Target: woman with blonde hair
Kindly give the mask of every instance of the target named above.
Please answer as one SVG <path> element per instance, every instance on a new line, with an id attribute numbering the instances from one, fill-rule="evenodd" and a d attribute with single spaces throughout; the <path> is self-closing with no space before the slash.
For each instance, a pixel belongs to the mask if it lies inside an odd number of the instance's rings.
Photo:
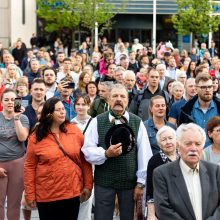
<path id="1" fill-rule="evenodd" d="M 51 67 L 53 67 L 54 63 L 50 56 L 48 52 L 44 52 L 44 58 L 47 63 L 46 66 Z"/>
<path id="2" fill-rule="evenodd" d="M 80 75 L 79 77 L 78 86 L 76 90 L 74 92 L 74 97 L 78 96 L 80 94 L 85 94 L 86 92 L 86 86 L 91 80 L 92 82 L 92 77 L 87 71 L 83 71 Z"/>
<path id="3" fill-rule="evenodd" d="M 16 84 L 19 77 L 19 75 L 18 68 L 16 64 L 9 64 L 3 78 L 3 83 L 4 83 L 6 88 L 10 88 L 14 89 L 16 88 Z"/>

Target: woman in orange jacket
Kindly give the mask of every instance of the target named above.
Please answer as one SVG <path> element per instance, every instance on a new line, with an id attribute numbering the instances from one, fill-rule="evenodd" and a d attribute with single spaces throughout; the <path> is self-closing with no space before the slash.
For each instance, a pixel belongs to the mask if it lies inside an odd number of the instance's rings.
<path id="1" fill-rule="evenodd" d="M 90 164 L 85 161 L 84 156 L 81 151 L 81 148 L 83 144 L 83 136 L 80 130 L 74 125 L 66 121 L 65 109 L 61 101 L 54 97 L 47 100 L 44 105 L 39 123 L 35 131 L 29 138 L 24 168 L 25 197 L 28 204 L 33 207 L 37 203 L 40 220 L 58 220 L 62 219 L 69 220 L 77 220 L 80 201 L 85 201 L 90 197 L 92 188 L 92 169 Z"/>

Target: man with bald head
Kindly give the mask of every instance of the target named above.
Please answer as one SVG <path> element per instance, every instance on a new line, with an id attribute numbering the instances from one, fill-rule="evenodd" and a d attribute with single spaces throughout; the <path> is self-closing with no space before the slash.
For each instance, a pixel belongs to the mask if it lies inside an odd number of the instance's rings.
<path id="1" fill-rule="evenodd" d="M 189 78 L 186 80 L 185 87 L 185 91 L 184 98 L 179 101 L 175 102 L 171 107 L 171 109 L 169 113 L 169 119 L 168 121 L 174 124 L 176 124 L 180 114 L 182 106 L 184 106 L 188 100 L 189 100 L 196 95 L 196 91 L 195 78 Z"/>

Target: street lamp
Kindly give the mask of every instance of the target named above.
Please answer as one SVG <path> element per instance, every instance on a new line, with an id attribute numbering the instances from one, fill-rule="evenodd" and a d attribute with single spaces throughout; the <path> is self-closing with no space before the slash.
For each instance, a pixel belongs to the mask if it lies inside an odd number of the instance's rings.
<path id="1" fill-rule="evenodd" d="M 155 55 L 156 51 L 156 12 L 157 14 L 156 9 L 156 0 L 153 0 L 153 27 L 152 42 L 152 46 L 153 52 Z"/>
<path id="2" fill-rule="evenodd" d="M 98 48 L 98 22 L 95 22 L 95 48 Z"/>

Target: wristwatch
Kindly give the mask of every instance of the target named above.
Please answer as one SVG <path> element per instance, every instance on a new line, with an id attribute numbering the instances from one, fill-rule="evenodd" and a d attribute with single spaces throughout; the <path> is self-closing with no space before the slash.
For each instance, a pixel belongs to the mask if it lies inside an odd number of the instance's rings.
<path id="1" fill-rule="evenodd" d="M 145 188 L 145 185 L 141 183 L 137 183 L 136 187 L 141 188 L 141 189 Z"/>
<path id="2" fill-rule="evenodd" d="M 20 116 L 15 116 L 14 119 L 15 121 L 20 120 Z"/>

